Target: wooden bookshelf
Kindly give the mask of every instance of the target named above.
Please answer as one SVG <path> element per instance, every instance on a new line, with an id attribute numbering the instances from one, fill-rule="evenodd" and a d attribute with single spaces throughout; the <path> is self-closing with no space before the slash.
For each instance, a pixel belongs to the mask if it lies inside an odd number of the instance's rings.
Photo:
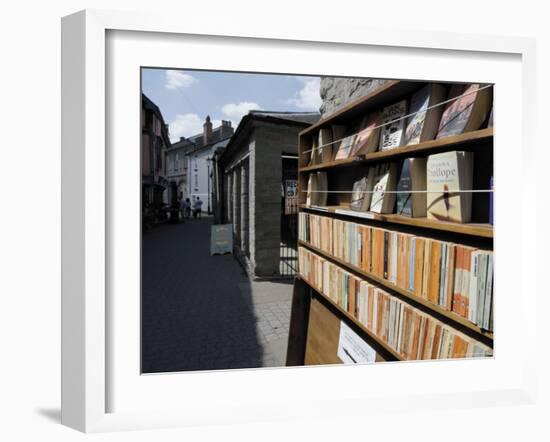
<path id="1" fill-rule="evenodd" d="M 380 214 L 369 212 L 357 212 L 350 209 L 350 193 L 354 180 L 365 175 L 365 168 L 372 164 L 381 163 L 413 157 L 426 157 L 435 153 L 458 150 L 471 151 L 474 155 L 474 189 L 485 189 L 485 175 L 492 176 L 494 130 L 483 126 L 479 129 L 461 134 L 346 159 L 334 160 L 312 165 L 308 164 L 313 138 L 321 128 L 331 128 L 333 124 L 356 128 L 359 120 L 370 112 L 379 110 L 404 98 L 408 98 L 425 84 L 421 82 L 390 81 L 366 96 L 353 101 L 338 111 L 301 132 L 299 139 L 299 171 L 298 178 L 299 212 L 303 212 L 386 229 L 399 231 L 421 237 L 449 240 L 454 243 L 493 250 L 494 227 L 486 222 L 487 211 L 480 210 L 477 218 L 473 217 L 472 222 L 463 224 L 422 218 L 413 218 L 392 214 Z M 404 357 L 366 327 L 354 316 L 300 276 L 296 277 L 290 328 L 287 365 L 301 365 L 307 360 L 313 363 L 333 363 L 338 359 L 334 353 L 336 332 L 329 330 L 342 322 L 353 325 L 362 339 L 377 352 L 377 360 L 404 360 Z M 426 299 L 417 296 L 389 281 L 329 254 L 307 242 L 300 240 L 298 245 L 354 276 L 384 290 L 388 295 L 416 309 L 475 341 L 493 349 L 494 332 L 483 329 L 469 320 Z M 327 173 L 329 191 L 326 206 L 306 206 L 306 192 L 308 173 L 322 171 Z M 327 306 L 334 318 L 321 316 L 316 306 L 312 311 L 309 307 L 318 301 Z M 472 211 L 485 205 L 489 195 L 474 194 Z M 321 341 L 326 342 L 326 346 L 319 346 Z M 305 358 L 309 351 L 311 358 Z M 332 354 L 322 355 L 324 351 Z"/>
<path id="2" fill-rule="evenodd" d="M 417 144 L 408 145 L 381 152 L 376 152 L 362 156 L 358 156 L 346 159 L 334 160 L 313 165 L 300 167 L 300 172 L 308 172 L 338 167 L 353 166 L 360 164 L 367 164 L 405 157 L 423 156 L 447 150 L 453 150 L 462 149 L 466 150 L 492 148 L 493 128 L 487 128 L 458 135 L 427 141 Z"/>
<path id="3" fill-rule="evenodd" d="M 299 241 L 299 244 L 311 250 L 317 254 L 351 271 L 365 279 L 373 282 L 380 286 L 388 289 L 395 294 L 401 297 L 411 301 L 417 306 L 422 306 L 423 310 L 429 310 L 436 313 L 440 319 L 445 317 L 444 322 L 455 326 L 464 331 L 463 328 L 469 329 L 466 333 L 473 333 L 472 336 L 479 335 L 476 337 L 491 346 L 492 345 L 493 333 L 482 329 L 465 318 L 445 309 L 438 305 L 432 303 L 426 299 L 420 298 L 386 280 L 346 262 L 340 259 L 326 253 L 320 249 L 304 241 Z"/>
<path id="4" fill-rule="evenodd" d="M 325 303 L 330 305 L 333 310 L 337 311 L 339 315 L 346 318 L 350 322 L 358 329 L 366 335 L 370 337 L 375 343 L 376 350 L 378 355 L 386 355 L 381 359 L 399 361 L 403 360 L 403 357 L 382 340 L 381 340 L 370 330 L 331 299 L 312 287 L 315 292 L 315 295 Z M 307 284 L 303 279 L 302 281 Z"/>
<path id="5" fill-rule="evenodd" d="M 301 204 L 299 209 L 317 212 L 320 214 L 328 213 L 333 214 L 339 214 L 348 217 L 355 218 L 357 220 L 364 219 L 423 228 L 455 233 L 486 238 L 493 238 L 493 227 L 491 224 L 479 223 L 458 223 L 435 220 L 424 218 L 415 218 L 407 217 L 395 214 L 381 214 L 370 212 L 362 212 L 354 211 L 349 208 L 349 204 L 343 204 L 336 206 L 330 206 L 320 207 Z"/>

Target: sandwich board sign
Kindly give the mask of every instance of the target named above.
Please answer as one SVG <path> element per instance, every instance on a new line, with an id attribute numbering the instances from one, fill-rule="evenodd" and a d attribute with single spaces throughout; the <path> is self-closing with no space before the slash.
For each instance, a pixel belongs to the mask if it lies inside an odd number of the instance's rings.
<path id="1" fill-rule="evenodd" d="M 217 225 L 211 225 L 211 255 L 219 254 L 232 253 L 233 247 L 232 224 L 221 224 Z"/>

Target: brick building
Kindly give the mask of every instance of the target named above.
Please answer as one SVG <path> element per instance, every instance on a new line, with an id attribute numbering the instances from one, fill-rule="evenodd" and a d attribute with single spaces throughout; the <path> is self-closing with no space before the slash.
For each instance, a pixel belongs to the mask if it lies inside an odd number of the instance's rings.
<path id="1" fill-rule="evenodd" d="M 281 264 L 281 244 L 292 225 L 284 216 L 282 191 L 285 181 L 297 178 L 297 157 L 298 133 L 317 121 L 321 114 L 309 112 L 282 112 L 250 111 L 241 121 L 236 131 L 223 152 L 214 156 L 214 167 L 215 207 L 216 223 L 233 223 L 234 235 L 235 255 L 240 258 L 251 276 L 259 278 L 280 277 L 282 273 Z"/>

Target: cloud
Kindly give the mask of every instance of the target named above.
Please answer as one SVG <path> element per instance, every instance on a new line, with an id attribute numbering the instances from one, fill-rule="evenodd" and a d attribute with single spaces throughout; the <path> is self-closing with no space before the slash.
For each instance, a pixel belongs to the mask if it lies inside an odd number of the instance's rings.
<path id="1" fill-rule="evenodd" d="M 165 70 L 165 81 L 166 79 L 165 88 L 172 90 L 183 88 L 188 88 L 197 81 L 193 76 L 184 73 L 180 71 L 172 70 Z"/>
<path id="2" fill-rule="evenodd" d="M 318 111 L 322 103 L 320 95 L 320 78 L 318 77 L 310 78 L 312 77 L 297 77 L 303 85 L 302 89 L 296 93 L 294 98 L 286 100 L 286 104 L 293 105 L 302 110 Z"/>
<path id="3" fill-rule="evenodd" d="M 197 114 L 191 113 L 187 113 L 185 114 L 178 114 L 173 121 L 169 123 L 169 128 L 170 138 L 173 143 L 179 141 L 180 137 L 189 137 L 203 132 L 203 121 Z"/>
<path id="4" fill-rule="evenodd" d="M 224 105 L 221 109 L 226 118 L 232 121 L 232 124 L 235 128 L 239 123 L 241 118 L 245 115 L 251 110 L 259 110 L 261 109 L 260 105 L 254 102 L 239 102 L 238 104 L 230 103 Z"/>

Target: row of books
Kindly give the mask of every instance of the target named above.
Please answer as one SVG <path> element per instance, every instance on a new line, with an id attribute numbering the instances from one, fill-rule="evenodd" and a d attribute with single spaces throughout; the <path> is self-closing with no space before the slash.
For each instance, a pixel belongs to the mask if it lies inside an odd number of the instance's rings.
<path id="1" fill-rule="evenodd" d="M 332 300 L 406 360 L 431 359 L 439 359 L 492 356 L 492 349 L 456 330 L 424 312 L 389 294 L 382 289 L 359 278 L 304 248 L 299 247 L 299 267 L 302 278 L 318 291 Z"/>
<path id="2" fill-rule="evenodd" d="M 358 126 L 333 125 L 319 130 L 312 138 L 312 149 L 307 152 L 305 164 L 314 164 L 364 155 L 378 150 L 383 151 L 404 145 L 417 144 L 424 141 L 445 137 L 479 129 L 487 119 L 492 126 L 492 87 L 478 84 L 455 84 L 449 87 L 445 85 L 433 83 L 424 86 L 410 97 L 387 106 L 381 110 L 371 112 L 362 119 Z M 454 97 L 453 101 L 438 106 L 436 105 Z"/>
<path id="3" fill-rule="evenodd" d="M 352 266 L 381 279 L 386 280 L 397 287 L 469 320 L 483 329 L 492 330 L 493 298 L 493 252 L 472 247 L 370 226 L 328 217 L 303 212 L 299 213 L 299 239 Z"/>
<path id="4" fill-rule="evenodd" d="M 379 164 L 365 168 L 364 174 L 354 182 L 351 193 L 350 208 L 355 211 L 385 214 L 395 213 L 409 217 L 425 217 L 436 220 L 466 223 L 471 220 L 474 158 L 473 153 L 468 151 L 451 151 L 431 155 L 426 158 L 419 157 Z M 325 205 L 327 200 L 328 181 L 326 172 L 312 172 L 308 178 L 308 182 L 306 203 L 313 205 Z M 493 180 L 488 176 L 486 190 L 489 191 Z M 492 222 L 492 216 L 487 220 Z"/>

